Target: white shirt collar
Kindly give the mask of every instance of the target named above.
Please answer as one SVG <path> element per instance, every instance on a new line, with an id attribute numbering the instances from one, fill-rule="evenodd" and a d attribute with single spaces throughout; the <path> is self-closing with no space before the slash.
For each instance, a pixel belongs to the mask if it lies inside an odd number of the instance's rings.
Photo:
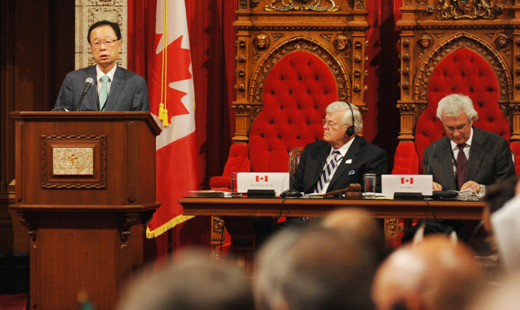
<path id="1" fill-rule="evenodd" d="M 338 149 L 341 155 L 340 158 L 343 158 L 345 156 L 349 149 L 355 139 L 355 137 L 348 142 Z M 329 156 L 333 154 L 334 149 L 335 148 L 331 147 L 331 151 Z"/>
<path id="2" fill-rule="evenodd" d="M 115 72 L 118 66 L 117 67 L 117 63 L 106 75 L 110 78 L 110 79 L 109 83 L 113 82 L 113 77 L 114 79 Z M 98 85 L 100 83 L 101 77 L 105 75 L 105 73 L 102 72 L 98 65 L 96 65 L 96 69 Z"/>

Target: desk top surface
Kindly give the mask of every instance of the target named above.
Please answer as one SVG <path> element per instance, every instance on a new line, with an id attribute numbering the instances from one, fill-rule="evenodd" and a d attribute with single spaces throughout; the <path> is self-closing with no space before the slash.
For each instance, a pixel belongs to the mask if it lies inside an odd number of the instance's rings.
<path id="1" fill-rule="evenodd" d="M 313 217 L 322 217 L 332 210 L 345 207 L 357 207 L 365 209 L 373 213 L 376 218 L 434 218 L 433 213 L 439 219 L 469 219 L 480 220 L 484 203 L 480 201 L 406 201 L 369 199 L 357 200 L 335 199 L 299 198 L 289 198 L 285 199 L 279 198 L 214 198 L 184 197 L 179 202 L 184 207 L 184 215 L 244 216 L 283 216 L 298 217 L 302 216 Z"/>

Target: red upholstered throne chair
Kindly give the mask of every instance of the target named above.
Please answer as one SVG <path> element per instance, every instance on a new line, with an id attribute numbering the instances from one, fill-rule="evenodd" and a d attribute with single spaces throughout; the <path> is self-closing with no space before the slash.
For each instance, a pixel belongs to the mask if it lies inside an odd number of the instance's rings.
<path id="1" fill-rule="evenodd" d="M 401 117 L 400 141 L 395 154 L 392 174 L 423 174 L 422 159 L 425 148 L 445 134 L 442 122 L 436 116 L 437 103 L 445 96 L 453 93 L 469 95 L 480 118 L 474 125 L 479 128 L 499 134 L 509 141 L 513 152 L 520 155 L 520 69 L 520 54 L 517 48 L 520 44 L 520 37 L 509 28 L 514 15 L 520 12 L 519 8 L 499 5 L 492 7 L 479 6 L 478 1 L 469 3 L 447 2 L 443 5 L 438 5 L 438 0 L 426 0 L 419 4 L 414 1 L 404 1 L 401 9 L 403 15 L 397 26 L 401 30 L 400 49 L 400 84 L 401 98 L 397 104 Z M 392 219 L 385 232 L 389 236 L 397 237 L 402 230 L 398 230 L 397 219 Z M 516 159 L 516 172 L 520 173 L 520 162 Z"/>
<path id="2" fill-rule="evenodd" d="M 356 5 L 349 0 L 326 1 L 319 3 L 300 1 L 290 6 L 284 6 L 285 2 L 268 0 L 252 1 L 239 1 L 238 20 L 234 23 L 237 33 L 236 99 L 232 106 L 235 111 L 235 130 L 230 155 L 241 154 L 229 158 L 223 176 L 210 179 L 211 188 L 224 188 L 228 185 L 231 172 L 288 172 L 289 151 L 322 138 L 323 132 L 322 123 L 327 105 L 336 100 L 348 101 L 357 106 L 363 111 L 366 105 L 363 101 L 364 92 L 366 32 L 369 26 L 365 19 L 367 13 L 364 1 L 357 1 Z"/>
<path id="3" fill-rule="evenodd" d="M 509 141 L 511 136 L 511 131 L 509 123 L 505 115 L 501 110 L 497 102 L 499 98 L 498 80 L 491 66 L 479 55 L 469 49 L 461 48 L 447 55 L 434 69 L 429 80 L 428 89 L 428 105 L 418 118 L 415 130 L 415 141 L 401 142 L 396 150 L 394 167 L 391 173 L 398 174 L 423 174 L 422 159 L 425 148 L 435 141 L 443 137 L 445 133 L 442 122 L 436 115 L 438 101 L 450 94 L 463 94 L 470 97 L 480 118 L 473 124 L 478 128 L 499 134 Z M 518 146 L 519 142 L 512 144 Z"/>

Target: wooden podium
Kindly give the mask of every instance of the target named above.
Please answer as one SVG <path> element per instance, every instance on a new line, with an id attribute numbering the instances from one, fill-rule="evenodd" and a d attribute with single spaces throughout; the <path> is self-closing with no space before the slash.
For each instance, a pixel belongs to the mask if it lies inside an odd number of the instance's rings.
<path id="1" fill-rule="evenodd" d="M 161 131 L 148 112 L 11 112 L 15 122 L 16 157 L 15 172 L 16 181 L 15 194 L 15 205 L 11 206 L 27 229 L 30 237 L 30 295 L 31 309 L 76 309 L 78 305 L 77 295 L 84 292 L 97 310 L 114 309 L 126 277 L 130 276 L 133 268 L 143 264 L 142 245 L 144 235 L 142 227 L 161 204 L 156 202 L 156 174 L 155 169 L 156 137 Z"/>

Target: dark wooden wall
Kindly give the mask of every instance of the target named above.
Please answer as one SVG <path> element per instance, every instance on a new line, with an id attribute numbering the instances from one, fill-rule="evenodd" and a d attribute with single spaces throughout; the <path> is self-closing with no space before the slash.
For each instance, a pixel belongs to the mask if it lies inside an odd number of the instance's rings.
<path id="1" fill-rule="evenodd" d="M 14 293 L 25 290 L 28 283 L 28 263 L 28 239 L 25 228 L 20 225 L 18 219 L 9 210 L 10 191 L 15 189 L 8 186 L 14 178 L 14 127 L 9 115 L 10 111 L 43 111 L 52 109 L 63 80 L 67 72 L 74 70 L 75 4 L 73 0 L 2 0 L 0 6 L 0 34 L 1 40 L 0 57 L 1 69 L 0 92 L 0 279 L 12 278 L 14 282 L 0 281 L 0 293 Z"/>

